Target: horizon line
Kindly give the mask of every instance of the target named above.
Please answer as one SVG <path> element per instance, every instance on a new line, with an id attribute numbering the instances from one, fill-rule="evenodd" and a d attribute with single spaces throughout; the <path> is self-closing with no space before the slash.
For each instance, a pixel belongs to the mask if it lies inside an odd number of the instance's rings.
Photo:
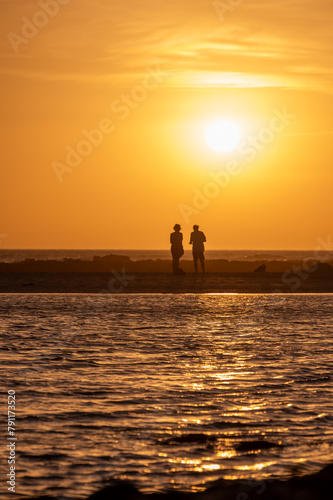
<path id="1" fill-rule="evenodd" d="M 32 250 L 37 251 L 69 251 L 67 250 L 76 251 L 170 251 L 170 247 L 166 248 L 126 248 L 88 248 L 83 248 L 0 248 L 0 252 L 3 251 L 28 251 Z M 204 251 L 266 251 L 270 252 L 275 251 L 279 252 L 288 251 L 298 252 L 305 251 L 315 251 L 315 248 L 297 249 L 284 248 L 282 249 L 272 248 L 274 249 L 260 248 L 220 248 L 216 249 L 207 249 Z M 187 249 L 191 252 L 191 247 Z M 321 251 L 327 251 L 326 249 Z"/>

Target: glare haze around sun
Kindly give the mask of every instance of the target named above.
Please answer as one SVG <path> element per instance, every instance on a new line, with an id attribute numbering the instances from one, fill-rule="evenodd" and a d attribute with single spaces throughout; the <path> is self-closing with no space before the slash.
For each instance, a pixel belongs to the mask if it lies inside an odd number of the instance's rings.
<path id="1" fill-rule="evenodd" d="M 206 140 L 209 146 L 214 150 L 220 152 L 228 152 L 234 150 L 240 142 L 241 136 L 240 130 L 238 126 L 234 123 L 226 120 L 222 120 L 213 123 L 209 126 L 206 132 Z"/>

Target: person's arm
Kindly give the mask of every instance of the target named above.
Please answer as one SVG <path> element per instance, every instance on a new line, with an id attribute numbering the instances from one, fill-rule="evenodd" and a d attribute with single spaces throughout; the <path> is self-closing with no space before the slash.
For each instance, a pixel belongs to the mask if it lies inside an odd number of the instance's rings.
<path id="1" fill-rule="evenodd" d="M 204 232 L 203 235 L 203 242 L 206 242 L 206 238 Z"/>
<path id="2" fill-rule="evenodd" d="M 172 232 L 170 235 L 170 244 L 172 244 Z"/>
<path id="3" fill-rule="evenodd" d="M 189 244 L 193 244 L 192 234 L 194 233 L 191 233 L 190 240 Z"/>

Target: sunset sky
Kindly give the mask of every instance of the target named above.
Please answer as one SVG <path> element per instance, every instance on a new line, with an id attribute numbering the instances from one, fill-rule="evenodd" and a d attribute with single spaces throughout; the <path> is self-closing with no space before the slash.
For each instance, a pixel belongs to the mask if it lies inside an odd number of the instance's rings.
<path id="1" fill-rule="evenodd" d="M 2 89 L 1 124 L 2 145 L 0 248 L 64 248 L 161 249 L 169 247 L 169 235 L 175 222 L 181 224 L 186 239 L 196 222 L 207 235 L 207 249 L 314 249 L 318 238 L 326 239 L 332 232 L 333 195 L 332 147 L 333 137 L 333 0 L 224 0 L 123 0 L 119 2 L 107 0 L 1 0 L 1 33 L 0 46 Z M 218 120 L 227 120 L 237 125 L 241 134 L 240 146 L 227 154 L 210 149 L 205 137 L 207 127 Z"/>

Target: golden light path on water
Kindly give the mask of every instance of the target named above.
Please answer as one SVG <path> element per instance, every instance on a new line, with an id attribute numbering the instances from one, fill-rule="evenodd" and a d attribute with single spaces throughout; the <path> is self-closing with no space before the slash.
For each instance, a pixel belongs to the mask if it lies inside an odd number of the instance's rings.
<path id="1" fill-rule="evenodd" d="M 36 296 L 12 295 L 3 297 L 0 305 L 2 338 L 11 345 L 11 357 L 0 350 L 0 375 L 6 384 L 15 385 L 19 394 L 20 410 L 17 423 L 20 429 L 20 474 L 22 487 L 33 493 L 54 494 L 60 486 L 63 492 L 79 499 L 95 491 L 109 478 L 130 480 L 144 492 L 164 491 L 169 488 L 200 492 L 216 479 L 254 478 L 259 479 L 290 475 L 293 471 L 304 472 L 318 470 L 332 460 L 332 423 L 333 297 L 302 295 L 275 296 L 269 295 L 70 295 Z"/>

